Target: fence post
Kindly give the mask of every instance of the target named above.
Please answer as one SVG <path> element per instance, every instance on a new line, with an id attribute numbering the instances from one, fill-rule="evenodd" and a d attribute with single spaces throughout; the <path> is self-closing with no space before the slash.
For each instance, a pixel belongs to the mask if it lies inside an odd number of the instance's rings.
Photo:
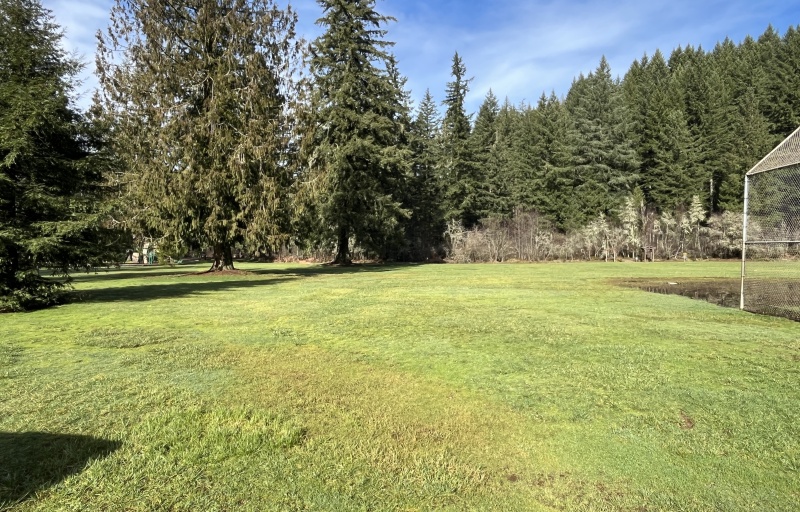
<path id="1" fill-rule="evenodd" d="M 744 197 L 743 231 L 742 238 L 742 255 L 741 278 L 740 301 L 740 309 L 745 310 L 745 287 L 746 265 L 747 234 L 748 218 L 749 196 L 749 176 L 745 176 Z"/>

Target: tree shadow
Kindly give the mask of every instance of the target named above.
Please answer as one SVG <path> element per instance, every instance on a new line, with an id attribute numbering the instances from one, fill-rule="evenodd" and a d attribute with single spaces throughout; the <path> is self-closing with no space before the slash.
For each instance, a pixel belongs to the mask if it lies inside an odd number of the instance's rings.
<path id="1" fill-rule="evenodd" d="M 257 276 L 247 279 L 234 279 L 227 277 L 220 277 L 214 280 L 207 281 L 195 276 L 188 276 L 184 277 L 177 275 L 172 282 L 164 282 L 137 284 L 131 286 L 100 288 L 77 292 L 74 295 L 77 302 L 91 303 L 128 302 L 138 303 L 155 300 L 202 295 L 207 293 L 233 289 L 243 289 L 268 286 L 295 279 L 290 277 L 281 277 L 270 279 L 261 278 Z"/>
<path id="2" fill-rule="evenodd" d="M 68 477 L 84 470 L 91 461 L 108 456 L 121 446 L 121 442 L 80 435 L 28 432 L 14 433 L 0 432 L 0 509 L 4 509 L 24 500 L 36 492 L 58 483 Z"/>
<path id="3" fill-rule="evenodd" d="M 254 274 L 263 275 L 291 275 L 299 277 L 307 277 L 331 275 L 341 275 L 361 273 L 376 273 L 389 272 L 424 265 L 421 263 L 368 263 L 364 264 L 338 265 L 325 264 L 291 268 L 266 268 L 248 271 Z"/>
<path id="4" fill-rule="evenodd" d="M 142 267 L 122 268 L 121 269 L 111 268 L 99 268 L 89 272 L 78 272 L 70 274 L 74 281 L 78 282 L 101 281 L 110 281 L 156 277 L 176 276 L 189 271 L 190 269 L 177 266 L 170 267 L 166 266 L 161 267 L 147 266 Z"/>
<path id="5" fill-rule="evenodd" d="M 75 294 L 77 301 L 92 303 L 117 302 L 132 302 L 136 303 L 154 300 L 201 295 L 212 292 L 268 286 L 290 281 L 329 275 L 343 275 L 359 273 L 389 272 L 404 268 L 408 268 L 414 264 L 370 264 L 366 265 L 335 266 L 323 265 L 293 268 L 264 268 L 248 270 L 246 274 L 226 275 L 205 274 L 201 273 L 183 274 L 179 271 L 161 273 L 161 277 L 170 277 L 170 279 L 153 282 L 143 279 L 141 284 L 117 287 L 113 286 L 82 291 Z M 135 276 L 141 278 L 159 275 L 155 273 Z M 109 281 L 116 280 L 111 274 Z"/>
<path id="6" fill-rule="evenodd" d="M 125 266 L 118 268 L 97 268 L 89 272 L 75 272 L 70 275 L 77 282 L 102 281 L 110 281 L 175 276 L 180 277 L 189 274 L 199 274 L 209 267 L 202 262 L 195 262 L 186 264 L 147 266 Z M 344 274 L 366 272 L 383 272 L 405 267 L 418 266 L 426 263 L 372 263 L 358 264 L 343 266 L 324 264 L 313 264 L 306 267 L 245 269 L 246 273 L 259 275 L 272 274 L 305 276 L 318 275 Z M 247 264 L 252 262 L 237 262 L 237 269 L 241 263 Z M 272 263 L 265 263 L 261 264 L 269 267 Z M 274 265 L 279 266 L 280 262 Z"/>

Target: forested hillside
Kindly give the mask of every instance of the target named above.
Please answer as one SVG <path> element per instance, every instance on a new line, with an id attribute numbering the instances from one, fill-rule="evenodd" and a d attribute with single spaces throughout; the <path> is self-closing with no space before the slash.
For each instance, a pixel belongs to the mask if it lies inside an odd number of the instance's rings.
<path id="1" fill-rule="evenodd" d="M 713 213 L 741 209 L 743 176 L 767 152 L 800 125 L 800 34 L 792 28 L 782 37 L 770 28 L 758 40 L 748 39 L 738 45 L 728 40 L 718 44 L 712 51 L 689 47 L 675 49 L 667 59 L 659 50 L 634 62 L 622 79 L 615 79 L 604 57 L 594 72 L 577 78 L 565 98 L 542 95 L 537 105 L 501 105 L 490 92 L 476 117 L 472 135 L 476 161 L 486 162 L 486 190 L 496 197 L 486 203 L 484 215 L 508 214 L 516 207 L 537 210 L 563 229 L 581 226 L 600 213 L 617 213 L 625 200 L 639 186 L 647 206 L 661 212 L 688 207 L 696 195 L 705 209 Z M 496 174 L 495 184 L 488 184 L 490 175 Z"/>
<path id="2" fill-rule="evenodd" d="M 727 39 L 710 50 L 695 47 L 677 48 L 667 57 L 660 51 L 633 62 L 622 78 L 616 78 L 603 57 L 594 72 L 577 77 L 565 98 L 543 94 L 535 105 L 501 103 L 490 90 L 467 135 L 453 133 L 444 122 L 437 131 L 439 144 L 429 145 L 425 159 L 439 163 L 441 168 L 460 166 L 474 171 L 448 180 L 442 196 L 447 212 L 457 212 L 463 228 L 475 227 L 476 219 L 511 219 L 517 212 L 518 221 L 506 223 L 505 236 L 533 219 L 548 236 L 584 233 L 568 247 L 552 248 L 551 257 L 591 257 L 601 251 L 583 245 L 623 246 L 630 253 L 647 244 L 662 249 L 662 258 L 688 251 L 726 256 L 736 252 L 738 214 L 742 208 L 744 173 L 800 124 L 800 32 L 793 27 L 782 36 L 770 27 L 757 39 L 748 38 L 739 45 Z M 469 202 L 446 192 L 452 188 L 471 190 Z M 448 149 L 460 136 L 468 148 L 457 154 Z M 482 221 L 488 233 L 498 230 L 498 221 Z M 428 112 L 433 102 L 428 96 L 417 111 Z M 452 97 L 449 88 L 445 104 L 450 112 Z M 453 85 L 464 79 L 454 72 Z M 430 120 L 422 122 L 429 131 Z"/>

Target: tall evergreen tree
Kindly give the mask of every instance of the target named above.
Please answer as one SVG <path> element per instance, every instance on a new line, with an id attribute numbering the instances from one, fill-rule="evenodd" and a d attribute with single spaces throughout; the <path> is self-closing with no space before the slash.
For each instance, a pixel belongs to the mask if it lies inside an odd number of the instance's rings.
<path id="1" fill-rule="evenodd" d="M 797 128 L 800 123 L 800 93 L 795 88 L 798 83 L 796 65 L 800 59 L 790 54 L 787 43 L 774 28 L 771 24 L 758 39 L 759 66 L 763 68 L 763 96 L 765 100 L 762 104 L 765 114 L 771 125 L 771 131 L 776 137 L 776 141 L 781 140 Z M 787 38 L 794 38 L 793 30 L 787 33 Z"/>
<path id="2" fill-rule="evenodd" d="M 545 111 L 548 107 L 548 97 L 543 93 L 540 98 L 536 107 L 526 106 L 521 107 L 516 114 L 517 121 L 511 143 L 513 147 L 512 156 L 508 165 L 508 184 L 510 201 L 514 208 L 521 208 L 528 211 L 534 210 L 544 214 L 547 192 L 544 181 L 546 164 L 550 155 L 550 150 L 547 146 L 548 142 L 548 128 L 545 121 Z"/>
<path id="3" fill-rule="evenodd" d="M 691 169 L 692 173 L 708 181 L 707 194 L 702 194 L 708 198 L 706 204 L 713 212 L 718 206 L 719 186 L 727 169 L 724 163 L 724 156 L 732 150 L 730 109 L 732 104 L 731 92 L 718 72 L 701 50 L 695 51 L 691 46 L 680 52 L 679 63 L 675 51 L 670 59 L 669 65 L 682 95 L 683 108 L 690 139 L 689 152 L 686 159 L 686 166 Z"/>
<path id="4" fill-rule="evenodd" d="M 742 209 L 744 174 L 774 146 L 775 136 L 770 133 L 770 126 L 765 116 L 764 102 L 769 100 L 758 91 L 765 91 L 765 70 L 756 41 L 748 36 L 738 48 L 728 41 L 717 47 L 709 57 L 706 68 L 713 78 L 712 82 L 718 99 L 710 98 L 706 107 L 711 113 L 700 150 L 711 157 L 707 159 L 713 186 L 710 207 L 712 212 L 728 209 Z"/>
<path id="5" fill-rule="evenodd" d="M 0 0 L 0 309 L 23 309 L 48 305 L 57 300 L 61 283 L 40 277 L 39 268 L 48 267 L 63 275 L 74 269 L 118 260 L 124 250 L 104 227 L 104 218 L 96 205 L 102 195 L 102 170 L 96 157 L 97 141 L 94 130 L 73 105 L 71 97 L 82 65 L 64 53 L 61 44 L 62 33 L 50 13 L 36 0 Z"/>
<path id="6" fill-rule="evenodd" d="M 113 126 L 113 147 L 125 167 L 129 204 L 144 211 L 146 223 L 165 237 L 160 243 L 177 251 L 192 246 L 214 248 L 214 270 L 233 267 L 232 246 L 240 242 L 252 249 L 276 247 L 286 242 L 290 217 L 286 191 L 293 175 L 287 163 L 292 160 L 294 75 L 301 58 L 301 46 L 295 39 L 296 14 L 289 8 L 283 10 L 271 0 L 117 0 L 112 10 L 110 28 L 106 34 L 98 34 L 98 73 L 103 93 L 96 100 Z"/>
<path id="7" fill-rule="evenodd" d="M 705 176 L 697 176 L 691 167 L 689 155 L 691 139 L 686 120 L 680 89 L 660 51 L 656 51 L 653 57 L 626 78 L 632 80 L 628 91 L 635 90 L 631 106 L 634 115 L 639 155 L 641 159 L 641 184 L 648 203 L 662 209 L 671 210 L 675 207 L 688 205 L 693 195 L 704 189 Z"/>
<path id="8" fill-rule="evenodd" d="M 409 151 L 401 136 L 404 132 L 404 124 L 398 116 L 402 109 L 404 95 L 394 71 L 394 59 L 387 50 L 393 43 L 385 40 L 386 30 L 381 27 L 394 19 L 377 13 L 374 0 L 318 0 L 324 15 L 316 22 L 326 30 L 312 45 L 310 67 L 313 78 L 315 131 L 312 136 L 314 175 L 319 177 L 324 183 L 319 205 L 320 221 L 331 230 L 336 242 L 335 263 L 345 264 L 350 262 L 350 240 L 379 256 L 385 256 L 387 250 L 401 234 L 401 222 L 409 213 L 402 205 L 404 184 L 409 171 Z"/>
<path id="9" fill-rule="evenodd" d="M 417 109 L 417 113 L 411 128 L 410 139 L 412 154 L 412 170 L 408 185 L 411 214 L 406 234 L 411 246 L 411 254 L 414 259 L 424 259 L 431 256 L 441 244 L 445 228 L 444 215 L 441 202 L 442 185 L 436 172 L 436 166 L 439 159 L 439 146 L 441 127 L 441 121 L 436 104 L 429 90 L 425 94 Z"/>
<path id="10" fill-rule="evenodd" d="M 637 156 L 631 142 L 627 137 L 626 115 L 619 83 L 612 78 L 607 60 L 603 57 L 597 69 L 587 77 L 574 84 L 567 98 L 566 104 L 573 122 L 572 141 L 576 182 L 574 191 L 582 204 L 581 209 L 585 220 L 595 218 L 599 213 L 608 214 L 617 208 L 626 194 L 632 190 L 638 177 L 636 173 Z"/>
<path id="11" fill-rule="evenodd" d="M 725 155 L 724 159 L 719 160 L 724 163 L 719 174 L 715 206 L 718 210 L 741 211 L 743 204 L 745 174 L 774 147 L 774 140 L 770 133 L 769 123 L 758 108 L 759 102 L 755 89 L 750 88 L 738 97 L 734 105 L 737 122 L 731 125 L 730 138 L 738 142 L 730 145 L 731 151 Z"/>
<path id="12" fill-rule="evenodd" d="M 394 140 L 395 150 L 391 157 L 386 160 L 385 164 L 387 169 L 393 169 L 396 174 L 390 183 L 393 197 L 399 201 L 402 209 L 399 219 L 399 224 L 396 228 L 388 230 L 381 247 L 377 254 L 383 259 L 419 259 L 413 253 L 411 242 L 407 232 L 412 223 L 413 207 L 417 202 L 412 185 L 414 178 L 413 168 L 414 164 L 414 152 L 412 146 L 414 120 L 413 115 L 413 103 L 410 90 L 406 89 L 407 79 L 400 71 L 395 57 L 391 55 L 387 65 L 387 70 L 392 87 L 397 92 L 396 105 L 392 117 L 397 122 L 397 129 Z M 431 254 L 418 255 L 423 258 Z"/>
<path id="13" fill-rule="evenodd" d="M 787 82 L 787 87 L 788 95 L 786 102 L 791 114 L 787 121 L 787 132 L 786 136 L 791 133 L 792 129 L 800 126 L 800 75 L 797 71 L 800 67 L 800 25 L 789 27 L 783 37 L 783 41 L 781 57 L 784 67 L 788 72 L 784 74 L 784 78 Z"/>
<path id="14" fill-rule="evenodd" d="M 480 179 L 476 176 L 477 168 L 472 147 L 469 140 L 471 132 L 470 118 L 466 113 L 464 104 L 471 79 L 466 79 L 466 68 L 457 51 L 453 58 L 451 70 L 453 80 L 447 84 L 445 99 L 443 103 L 446 107 L 442 128 L 442 150 L 440 166 L 440 175 L 445 185 L 444 200 L 447 219 L 457 219 L 468 227 L 475 225 L 480 218 Z"/>
<path id="15" fill-rule="evenodd" d="M 541 138 L 542 158 L 542 166 L 541 172 L 543 189 L 533 209 L 538 209 L 561 230 L 573 229 L 581 226 L 582 214 L 579 199 L 574 192 L 575 172 L 572 163 L 573 149 L 570 145 L 570 133 L 572 125 L 566 106 L 552 93 L 545 101 L 543 97 L 537 107 L 540 121 L 537 138 Z"/>
<path id="16" fill-rule="evenodd" d="M 478 219 L 499 214 L 502 209 L 503 195 L 501 181 L 499 177 L 501 166 L 497 149 L 498 136 L 497 129 L 498 118 L 500 113 L 500 106 L 496 97 L 490 89 L 477 114 L 469 140 L 475 167 L 474 172 L 476 191 L 479 199 L 476 203 L 476 212 Z"/>
<path id="17" fill-rule="evenodd" d="M 486 216 L 510 217 L 515 210 L 519 208 L 528 209 L 521 197 L 516 197 L 521 191 L 516 187 L 520 184 L 523 176 L 527 176 L 527 168 L 520 153 L 522 146 L 520 141 L 523 136 L 523 112 L 530 109 L 527 105 L 521 105 L 518 110 L 507 98 L 499 109 L 495 122 L 495 140 L 491 148 L 489 164 L 486 168 L 489 174 L 484 179 L 489 191 L 486 207 Z M 534 187 L 534 183 L 526 183 L 525 188 Z"/>

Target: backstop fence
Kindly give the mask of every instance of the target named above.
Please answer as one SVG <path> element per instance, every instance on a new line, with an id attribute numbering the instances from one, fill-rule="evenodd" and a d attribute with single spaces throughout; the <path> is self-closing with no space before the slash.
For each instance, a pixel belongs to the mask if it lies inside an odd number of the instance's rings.
<path id="1" fill-rule="evenodd" d="M 745 181 L 743 247 L 742 262 L 741 309 L 753 312 L 786 317 L 800 322 L 800 128 L 799 128 L 746 174 Z"/>

